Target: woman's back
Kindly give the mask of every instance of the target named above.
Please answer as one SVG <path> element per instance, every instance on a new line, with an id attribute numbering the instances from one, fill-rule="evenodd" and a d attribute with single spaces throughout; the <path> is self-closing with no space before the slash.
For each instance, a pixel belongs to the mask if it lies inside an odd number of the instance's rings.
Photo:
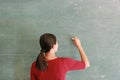
<path id="1" fill-rule="evenodd" d="M 41 71 L 37 69 L 35 65 L 36 63 L 37 62 L 33 62 L 31 69 L 31 77 L 32 75 L 31 80 L 65 80 L 66 76 L 66 72 L 70 70 L 78 70 L 86 68 L 85 67 L 85 66 L 84 62 L 79 61 L 71 59 L 72 58 L 58 58 L 51 60 L 47 61 L 48 63 L 48 67 L 45 71 Z"/>

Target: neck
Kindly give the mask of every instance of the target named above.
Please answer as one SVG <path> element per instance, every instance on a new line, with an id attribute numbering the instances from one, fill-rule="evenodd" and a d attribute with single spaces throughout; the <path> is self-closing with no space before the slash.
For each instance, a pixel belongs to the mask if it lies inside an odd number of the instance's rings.
<path id="1" fill-rule="evenodd" d="M 45 56 L 46 60 L 51 60 L 56 58 L 58 57 L 54 54 L 56 53 L 49 53 L 51 52 L 47 53 L 46 54 Z"/>

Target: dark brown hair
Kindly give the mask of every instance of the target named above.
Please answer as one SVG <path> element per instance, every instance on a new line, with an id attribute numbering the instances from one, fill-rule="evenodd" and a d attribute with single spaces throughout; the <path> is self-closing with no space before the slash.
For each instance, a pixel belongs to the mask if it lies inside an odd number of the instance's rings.
<path id="1" fill-rule="evenodd" d="M 48 65 L 46 59 L 45 58 L 45 54 L 50 51 L 50 50 L 53 46 L 54 45 L 56 44 L 56 39 L 55 35 L 48 33 L 46 33 L 42 35 L 41 36 L 39 40 L 39 43 L 41 47 L 41 50 L 36 60 L 36 66 L 39 70 L 43 71 L 47 69 Z"/>

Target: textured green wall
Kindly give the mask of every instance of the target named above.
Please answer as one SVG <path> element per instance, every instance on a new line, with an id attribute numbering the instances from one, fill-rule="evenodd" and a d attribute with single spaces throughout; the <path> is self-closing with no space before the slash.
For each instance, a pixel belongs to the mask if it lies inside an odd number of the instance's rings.
<path id="1" fill-rule="evenodd" d="M 120 56 L 120 1 L 118 0 L 0 0 L 0 80 L 29 80 L 29 74 L 31 63 L 35 60 L 37 55 L 38 55 L 40 49 L 38 39 L 39 41 L 39 36 L 43 33 L 48 32 L 52 33 L 56 35 L 59 43 L 59 49 L 57 55 L 60 56 L 64 56 L 71 57 L 77 59 L 79 59 L 79 55 L 76 48 L 73 45 L 70 39 L 71 37 L 75 35 L 79 37 L 80 38 L 85 51 L 90 61 L 91 65 L 91 67 L 86 70 L 80 71 L 73 71 L 68 73 L 67 76 L 67 80 L 120 80 L 120 69 L 119 71 L 120 65 L 120 60 L 119 62 Z"/>

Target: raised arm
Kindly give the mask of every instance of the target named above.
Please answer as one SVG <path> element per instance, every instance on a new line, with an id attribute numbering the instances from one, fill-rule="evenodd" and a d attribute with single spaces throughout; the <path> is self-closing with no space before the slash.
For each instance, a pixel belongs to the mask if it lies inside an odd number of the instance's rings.
<path id="1" fill-rule="evenodd" d="M 85 62 L 85 68 L 88 68 L 90 65 L 89 61 L 82 47 L 80 40 L 79 40 L 76 36 L 72 38 L 73 42 L 77 48 L 79 52 L 81 60 Z"/>

